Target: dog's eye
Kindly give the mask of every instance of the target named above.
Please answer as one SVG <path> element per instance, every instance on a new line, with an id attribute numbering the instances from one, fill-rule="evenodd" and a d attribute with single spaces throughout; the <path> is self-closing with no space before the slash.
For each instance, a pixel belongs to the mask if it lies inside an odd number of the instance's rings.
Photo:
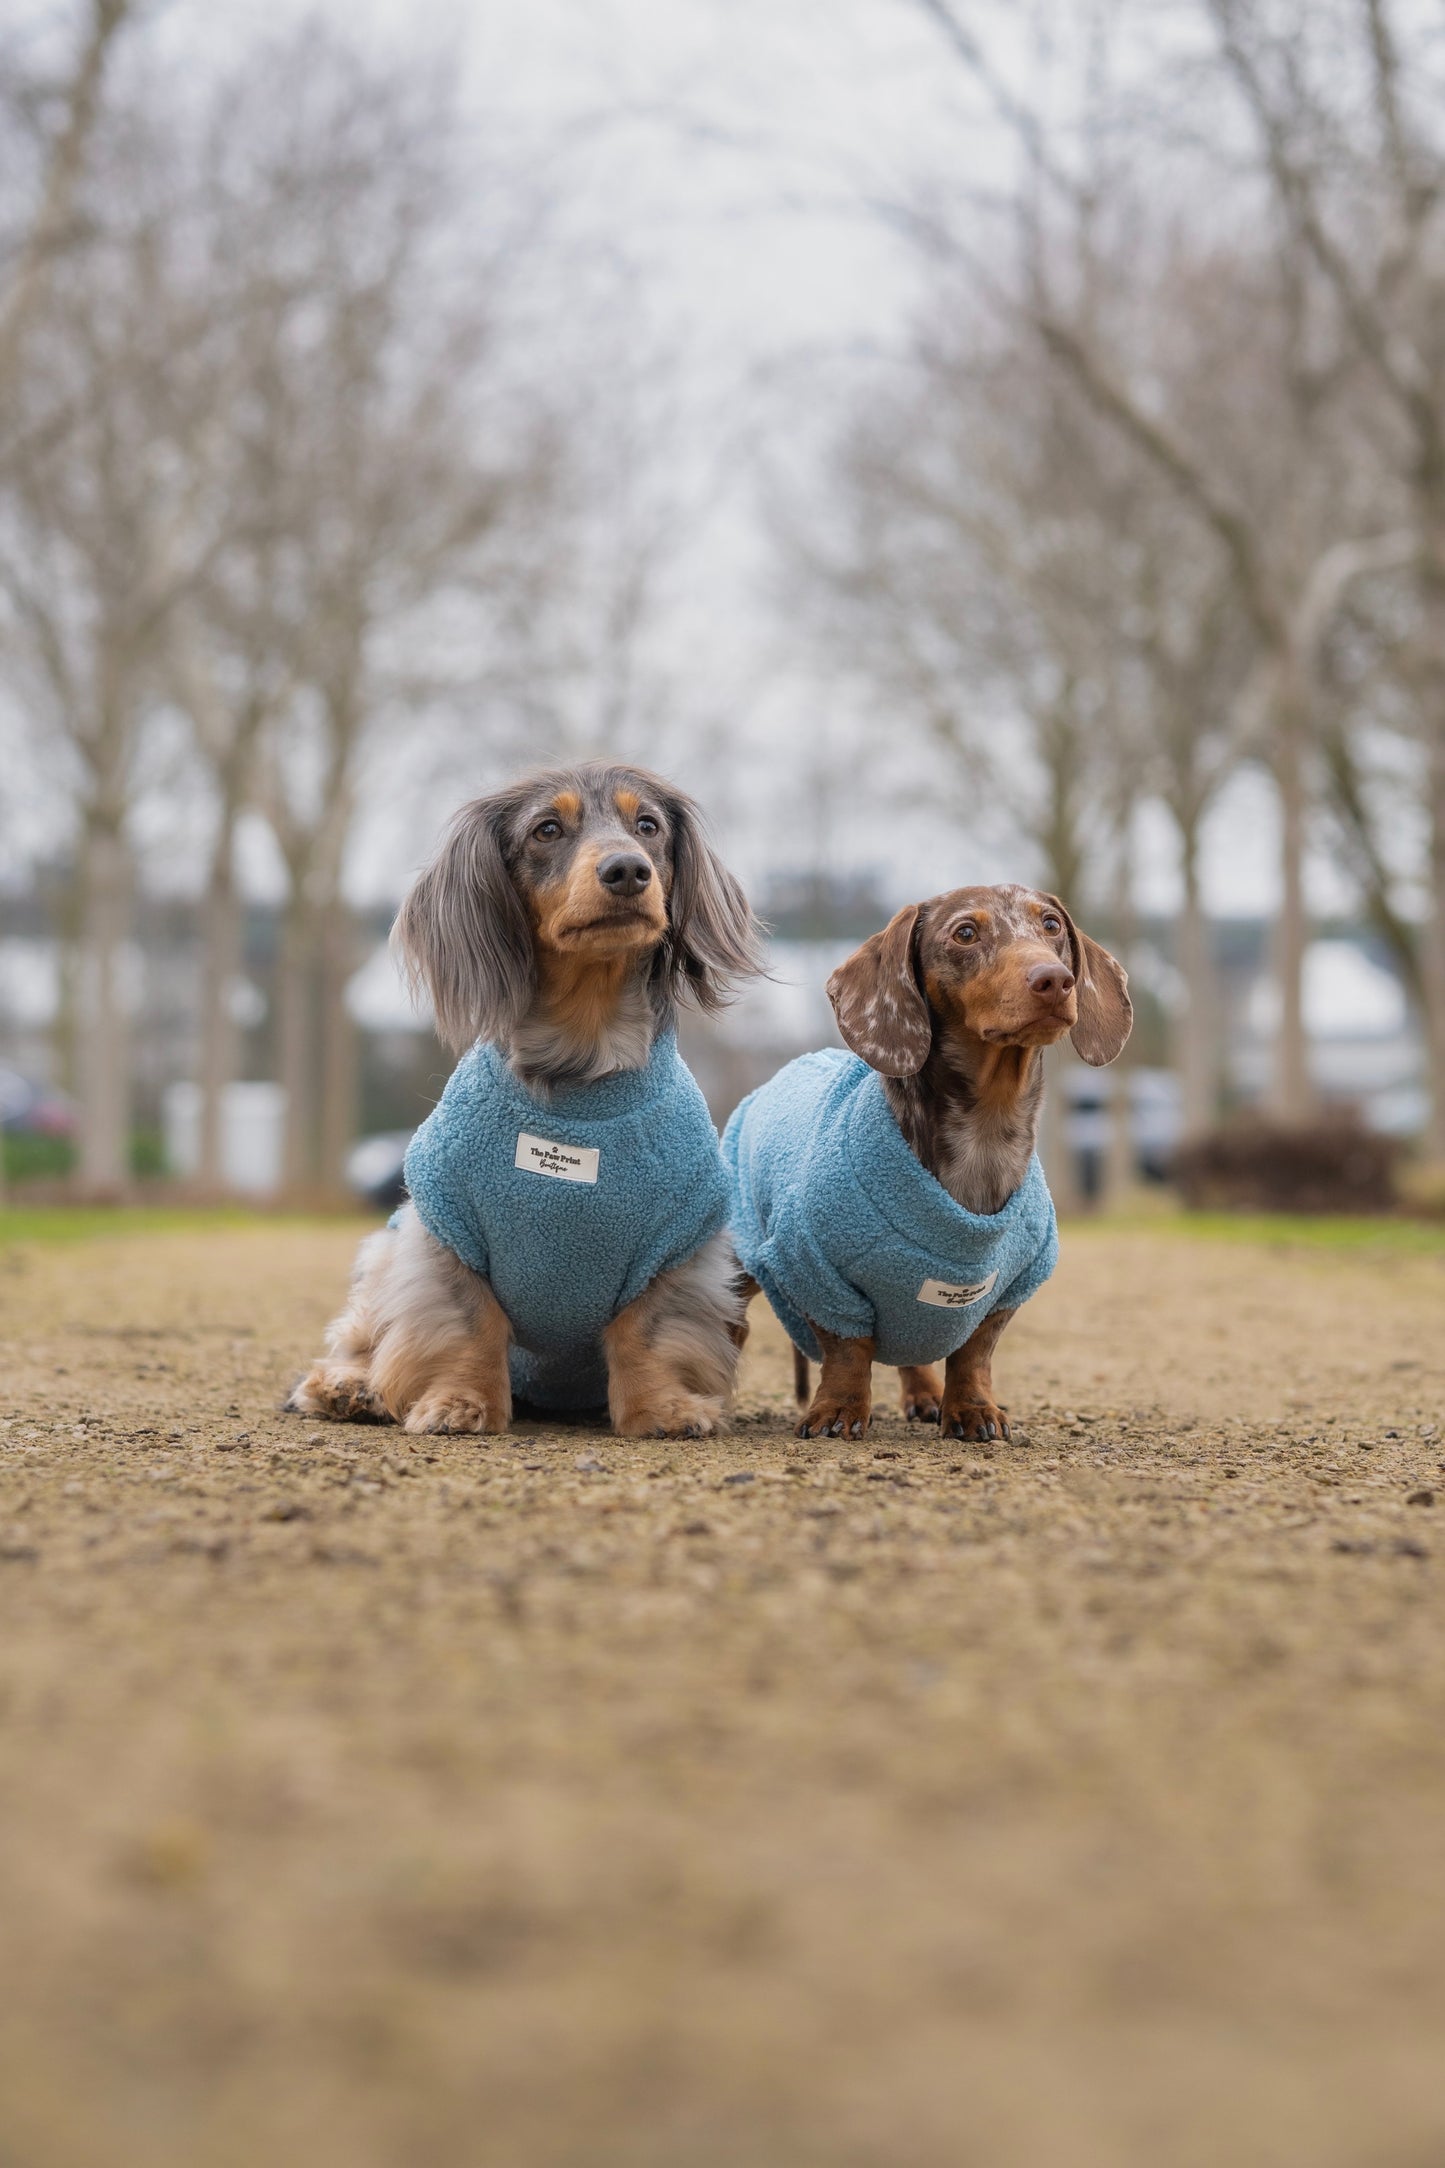
<path id="1" fill-rule="evenodd" d="M 636 822 L 636 832 L 640 835 L 650 836 L 659 833 L 659 823 L 653 816 L 643 815 Z"/>
<path id="2" fill-rule="evenodd" d="M 533 832 L 534 838 L 545 842 L 555 840 L 561 837 L 563 831 L 560 821 L 549 817 L 537 825 Z"/>
<path id="3" fill-rule="evenodd" d="M 966 945 L 976 942 L 978 935 L 977 927 L 972 922 L 963 922 L 956 928 L 954 936 L 955 940 Z"/>
<path id="4" fill-rule="evenodd" d="M 1046 914 L 1042 922 L 1043 930 L 1050 935 L 1058 935 L 1063 931 L 1062 922 L 1056 914 Z"/>

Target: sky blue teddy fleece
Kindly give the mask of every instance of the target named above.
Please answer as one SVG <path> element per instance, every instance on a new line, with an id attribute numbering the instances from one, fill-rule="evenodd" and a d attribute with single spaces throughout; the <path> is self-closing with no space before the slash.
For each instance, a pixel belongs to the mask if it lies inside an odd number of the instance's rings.
<path id="1" fill-rule="evenodd" d="M 704 1100 L 669 1031 L 657 1039 L 646 1067 L 557 1092 L 545 1104 L 527 1094 L 496 1047 L 480 1043 L 464 1056 L 406 1154 L 405 1178 L 417 1211 L 427 1229 L 489 1283 L 514 1328 L 510 1366 L 513 1392 L 543 1407 L 582 1408 L 606 1404 L 607 1378 L 601 1331 L 660 1273 L 683 1262 L 726 1225 L 727 1197 L 716 1132 Z"/>
<path id="2" fill-rule="evenodd" d="M 945 1359 L 996 1307 L 1017 1307 L 1051 1275 L 1058 1255 L 1054 1208 L 1036 1155 L 1021 1185 L 996 1215 L 979 1215 L 961 1208 L 912 1152 L 896 1122 L 879 1076 L 854 1054 L 830 1048 L 795 1059 L 740 1104 L 727 1125 L 722 1146 L 731 1192 L 731 1228 L 741 1263 L 759 1283 L 795 1344 L 815 1361 L 821 1354 L 811 1323 L 841 1337 L 875 1337 L 875 1360 L 890 1365 L 926 1364 Z"/>

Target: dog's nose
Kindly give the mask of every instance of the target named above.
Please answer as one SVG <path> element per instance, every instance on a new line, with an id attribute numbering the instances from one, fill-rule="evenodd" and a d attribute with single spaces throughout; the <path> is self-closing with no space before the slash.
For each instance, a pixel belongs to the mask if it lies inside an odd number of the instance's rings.
<path id="1" fill-rule="evenodd" d="M 616 852 L 601 860 L 597 867 L 597 876 L 600 883 L 612 896 L 625 898 L 638 894 L 647 886 L 652 876 L 652 866 L 645 856 L 636 852 Z"/>
<path id="2" fill-rule="evenodd" d="M 1026 982 L 1031 992 L 1044 999 L 1066 994 L 1075 986 L 1074 973 L 1060 961 L 1038 962 L 1026 973 Z"/>

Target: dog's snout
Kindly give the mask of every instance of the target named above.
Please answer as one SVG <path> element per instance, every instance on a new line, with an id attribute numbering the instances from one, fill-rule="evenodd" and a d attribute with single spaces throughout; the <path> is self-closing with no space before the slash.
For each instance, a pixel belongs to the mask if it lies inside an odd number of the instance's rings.
<path id="1" fill-rule="evenodd" d="M 1068 993 L 1075 985 L 1074 973 L 1063 962 L 1054 960 L 1035 964 L 1026 973 L 1026 982 L 1030 991 L 1041 998 L 1052 998 Z"/>
<path id="2" fill-rule="evenodd" d="M 636 895 L 646 888 L 652 877 L 652 867 L 646 856 L 634 851 L 613 852 L 597 864 L 597 879 L 610 895 L 623 899 Z"/>

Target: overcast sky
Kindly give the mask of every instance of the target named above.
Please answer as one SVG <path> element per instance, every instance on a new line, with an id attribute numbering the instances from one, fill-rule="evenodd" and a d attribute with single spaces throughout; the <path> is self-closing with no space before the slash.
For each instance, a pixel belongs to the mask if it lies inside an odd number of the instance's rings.
<path id="1" fill-rule="evenodd" d="M 669 743 L 665 758 L 687 780 L 705 780 L 731 853 L 754 882 L 778 865 L 873 866 L 892 897 L 1033 870 L 999 823 L 939 818 L 927 809 L 908 749 L 882 716 L 869 718 L 874 770 L 860 777 L 852 754 L 854 723 L 841 694 L 788 641 L 771 579 L 753 455 L 790 413 L 806 418 L 809 387 L 835 384 L 900 339 L 914 290 L 914 267 L 901 243 L 859 205 L 869 187 L 883 194 L 937 161 L 978 178 L 1000 171 L 1004 148 L 967 103 L 961 79 L 907 0 L 446 0 L 323 0 L 320 9 L 382 47 L 413 48 L 419 36 L 453 52 L 478 138 L 504 144 L 554 187 L 562 232 L 575 252 L 614 269 L 641 344 L 673 374 L 679 441 L 706 518 L 675 571 L 666 638 L 707 722 L 694 743 Z M 1220 806 L 1207 849 L 1206 886 L 1216 910 L 1258 912 L 1273 903 L 1273 823 L 1267 786 L 1246 775 Z M 299 0 L 174 0 L 160 28 L 178 70 L 316 8 Z M 379 814 L 357 853 L 373 889 L 395 885 L 420 847 Z M 1139 836 L 1140 902 L 1168 907 L 1176 894 L 1167 823 L 1144 820 Z M 801 779 L 835 734 L 834 782 L 820 795 Z M 1325 862 L 1314 868 L 1315 905 L 1338 909 L 1346 895 Z M 715 752 L 722 741 L 733 755 L 719 778 Z"/>

